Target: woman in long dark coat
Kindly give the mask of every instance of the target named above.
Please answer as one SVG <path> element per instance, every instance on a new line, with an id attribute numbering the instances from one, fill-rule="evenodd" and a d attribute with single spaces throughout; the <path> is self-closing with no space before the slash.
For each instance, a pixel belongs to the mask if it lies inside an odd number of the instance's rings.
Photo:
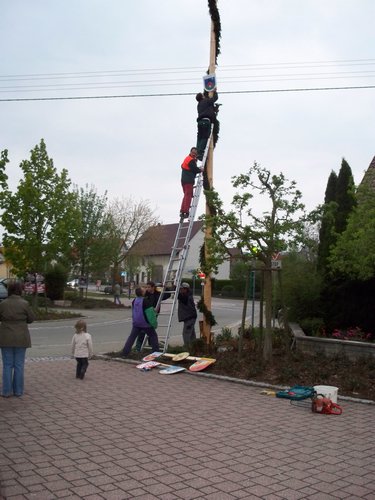
<path id="1" fill-rule="evenodd" d="M 35 318 L 34 314 L 28 302 L 21 297 L 22 291 L 22 287 L 21 283 L 15 281 L 8 284 L 8 297 L 0 303 L 0 346 L 2 354 L 3 369 L 2 390 L 1 396 L 8 397 L 14 395 L 18 397 L 22 396 L 24 391 L 24 366 L 26 351 L 27 348 L 31 347 L 31 342 L 28 324 L 33 322 Z"/>

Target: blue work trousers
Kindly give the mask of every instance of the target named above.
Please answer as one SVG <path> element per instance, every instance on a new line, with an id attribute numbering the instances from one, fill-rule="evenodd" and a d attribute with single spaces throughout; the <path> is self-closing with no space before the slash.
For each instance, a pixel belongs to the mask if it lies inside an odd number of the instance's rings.
<path id="1" fill-rule="evenodd" d="M 24 365 L 26 352 L 26 348 L 22 347 L 1 347 L 3 367 L 3 372 L 2 395 L 7 397 L 13 394 L 16 396 L 21 396 L 24 391 Z"/>
<path id="2" fill-rule="evenodd" d="M 153 327 L 137 327 L 133 326 L 132 330 L 127 340 L 123 349 L 123 356 L 127 356 L 130 352 L 133 345 L 138 336 L 143 332 L 147 335 L 152 348 L 153 352 L 159 351 L 159 346 L 157 333 Z"/>

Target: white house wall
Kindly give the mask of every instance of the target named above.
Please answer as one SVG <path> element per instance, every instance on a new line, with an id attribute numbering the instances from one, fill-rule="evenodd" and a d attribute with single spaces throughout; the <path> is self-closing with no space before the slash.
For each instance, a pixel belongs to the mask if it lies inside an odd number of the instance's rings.
<path id="1" fill-rule="evenodd" d="M 191 239 L 188 256 L 186 260 L 183 277 L 188 278 L 192 278 L 192 271 L 197 270 L 200 266 L 199 262 L 200 258 L 200 250 L 204 240 L 204 233 L 200 231 Z M 230 260 L 226 261 L 218 267 L 218 274 L 214 275 L 217 279 L 229 279 L 230 265 L 229 261 Z"/>
<path id="2" fill-rule="evenodd" d="M 204 240 L 204 233 L 200 231 L 191 239 L 190 243 L 189 252 L 186 260 L 183 274 L 183 278 L 192 278 L 192 271 L 197 270 L 200 266 L 199 262 L 200 250 Z M 163 275 L 164 277 L 169 261 L 170 255 L 160 255 L 156 256 L 144 257 L 145 265 L 140 267 L 139 277 L 147 276 L 147 266 L 150 261 L 155 265 L 163 265 Z M 219 266 L 218 270 L 218 274 L 214 275 L 217 279 L 229 279 L 230 267 L 229 259 Z"/>

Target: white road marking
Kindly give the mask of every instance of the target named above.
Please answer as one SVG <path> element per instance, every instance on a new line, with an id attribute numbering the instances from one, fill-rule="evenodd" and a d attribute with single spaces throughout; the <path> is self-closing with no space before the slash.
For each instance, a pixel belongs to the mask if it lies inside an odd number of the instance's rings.
<path id="1" fill-rule="evenodd" d="M 111 325 L 118 324 L 127 323 L 131 322 L 131 318 L 126 318 L 128 319 L 118 320 L 106 321 L 95 323 L 89 323 L 88 321 L 88 327 L 93 327 L 107 325 Z M 42 326 L 35 327 L 30 326 L 29 329 L 35 331 L 40 330 L 44 330 L 49 329 L 47 330 L 58 329 L 72 329 L 73 325 L 60 325 L 54 326 L 48 325 L 44 325 Z"/>

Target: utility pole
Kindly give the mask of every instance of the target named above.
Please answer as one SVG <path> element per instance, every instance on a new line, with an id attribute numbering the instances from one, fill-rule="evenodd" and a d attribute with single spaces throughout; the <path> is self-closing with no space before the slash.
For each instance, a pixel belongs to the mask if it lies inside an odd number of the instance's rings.
<path id="1" fill-rule="evenodd" d="M 213 141 L 213 136 L 211 136 L 207 160 L 206 162 L 205 173 L 207 177 L 208 189 L 213 189 L 213 154 L 214 150 Z M 214 74 L 216 67 L 215 60 L 216 62 L 216 37 L 213 20 L 211 19 L 210 51 L 209 74 Z M 212 288 L 211 273 L 206 273 L 203 296 L 205 309 L 211 312 L 212 306 Z M 203 335 L 207 346 L 209 346 L 211 342 L 211 323 L 204 311 L 203 328 Z M 212 228 L 208 225 L 205 231 L 204 245 L 205 251 L 205 259 L 208 260 L 209 256 L 209 247 L 208 243 L 212 236 Z M 206 208 L 205 212 L 207 217 L 211 215 L 211 209 L 206 199 Z M 213 91 L 208 94 L 211 98 L 213 95 Z"/>

